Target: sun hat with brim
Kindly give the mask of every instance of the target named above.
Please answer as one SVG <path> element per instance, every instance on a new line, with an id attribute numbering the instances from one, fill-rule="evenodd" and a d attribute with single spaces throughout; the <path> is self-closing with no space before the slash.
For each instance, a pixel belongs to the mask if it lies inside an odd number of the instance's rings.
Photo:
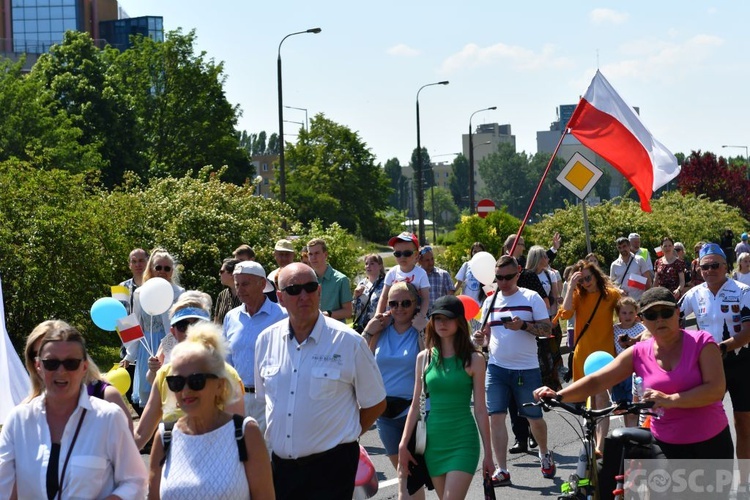
<path id="1" fill-rule="evenodd" d="M 170 321 L 170 325 L 173 326 L 177 323 L 183 320 L 188 319 L 196 319 L 201 320 L 210 321 L 210 317 L 209 313 L 202 309 L 193 307 L 188 307 L 179 310 L 175 312 Z"/>
<path id="2" fill-rule="evenodd" d="M 726 255 L 723 250 L 718 244 L 714 243 L 705 243 L 702 247 L 699 253 L 699 259 L 703 260 L 702 259 L 707 256 L 712 255 L 716 255 L 722 257 L 726 262 Z"/>
<path id="3" fill-rule="evenodd" d="M 412 233 L 408 232 L 403 232 L 396 236 L 392 237 L 387 244 L 392 247 L 399 241 L 411 242 L 415 245 L 416 249 L 419 249 L 419 241 L 416 235 Z"/>
<path id="4" fill-rule="evenodd" d="M 640 307 L 640 314 L 655 306 L 677 307 L 677 302 L 673 293 L 668 289 L 664 287 L 655 287 L 645 291 L 641 297 L 639 305 Z"/>
<path id="5" fill-rule="evenodd" d="M 290 240 L 285 239 L 281 239 L 276 242 L 274 249 L 275 251 L 284 252 L 290 252 L 294 253 L 295 252 L 293 244 Z"/>
<path id="6" fill-rule="evenodd" d="M 263 293 L 268 293 L 274 291 L 275 289 L 274 285 L 268 280 L 264 268 L 260 264 L 254 261 L 243 261 L 235 265 L 233 275 L 246 274 L 257 276 L 264 278 L 266 282 Z"/>
<path id="7" fill-rule="evenodd" d="M 447 295 L 442 297 L 441 297 L 434 302 L 430 317 L 437 315 L 442 315 L 452 319 L 465 316 L 464 307 L 460 299 L 452 295 Z"/>

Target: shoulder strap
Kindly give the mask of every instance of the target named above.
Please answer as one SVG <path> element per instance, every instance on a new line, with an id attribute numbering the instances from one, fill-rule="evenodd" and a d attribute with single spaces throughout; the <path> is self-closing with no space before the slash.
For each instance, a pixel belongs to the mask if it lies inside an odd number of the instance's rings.
<path id="1" fill-rule="evenodd" d="M 483 330 L 489 319 L 489 317 L 492 312 L 492 310 L 496 301 L 497 295 L 500 291 L 496 288 L 494 294 L 493 292 L 492 298 L 486 313 L 479 329 L 480 331 Z"/>
<path id="2" fill-rule="evenodd" d="M 244 440 L 244 423 L 245 417 L 238 414 L 234 414 L 233 418 L 235 429 L 235 438 L 237 443 L 239 458 L 240 462 L 245 462 L 248 460 L 248 456 L 246 446 Z"/>
<path id="3" fill-rule="evenodd" d="M 368 294 L 368 300 L 366 306 L 362 307 L 361 311 L 353 321 L 353 325 L 357 324 L 367 308 L 369 308 L 370 303 L 372 295 L 375 290 L 383 280 L 385 276 L 381 276 L 373 285 L 370 290 Z M 363 327 L 366 325 L 362 325 Z"/>
<path id="4" fill-rule="evenodd" d="M 582 329 L 578 337 L 573 346 L 572 351 L 574 351 L 580 341 L 587 330 L 595 314 L 604 295 L 601 291 L 599 297 L 593 310 L 590 317 Z"/>
<path id="5" fill-rule="evenodd" d="M 161 432 L 161 437 L 163 448 L 164 453 L 159 465 L 162 466 L 164 465 L 167 459 L 172 440 L 172 431 L 176 421 L 166 422 L 162 421 L 159 425 L 159 429 Z"/>
<path id="6" fill-rule="evenodd" d="M 625 281 L 630 266 L 635 259 L 636 255 L 633 255 L 629 260 L 628 265 L 627 265 L 625 270 L 619 283 L 617 284 L 621 287 Z"/>
<path id="7" fill-rule="evenodd" d="M 551 307 L 553 305 L 554 293 L 554 284 L 549 272 L 545 268 L 543 271 L 550 285 L 550 292 L 548 295 L 549 301 Z"/>

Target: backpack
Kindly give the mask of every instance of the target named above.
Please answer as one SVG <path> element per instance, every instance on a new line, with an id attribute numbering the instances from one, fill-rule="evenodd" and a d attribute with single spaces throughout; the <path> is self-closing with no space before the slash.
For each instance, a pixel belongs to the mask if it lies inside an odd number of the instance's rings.
<path id="1" fill-rule="evenodd" d="M 235 413 L 232 417 L 233 419 L 235 430 L 235 437 L 237 444 L 239 459 L 242 462 L 246 462 L 248 458 L 247 451 L 244 440 L 244 417 Z M 175 424 L 175 420 L 170 422 L 163 422 L 159 425 L 161 432 L 161 438 L 164 450 L 164 456 L 160 462 L 160 466 L 163 466 L 167 460 L 172 439 L 172 431 Z"/>

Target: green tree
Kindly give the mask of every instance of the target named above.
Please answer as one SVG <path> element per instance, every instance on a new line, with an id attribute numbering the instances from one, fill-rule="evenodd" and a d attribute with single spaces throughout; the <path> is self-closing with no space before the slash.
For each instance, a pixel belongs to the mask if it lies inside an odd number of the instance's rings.
<path id="1" fill-rule="evenodd" d="M 451 194 L 454 202 L 460 209 L 469 208 L 470 198 L 469 161 L 463 154 L 459 154 L 452 163 L 451 172 L 449 179 L 449 185 Z"/>
<path id="2" fill-rule="evenodd" d="M 393 191 L 388 200 L 389 205 L 399 210 L 404 210 L 401 193 L 403 183 L 402 168 L 398 159 L 394 157 L 386 161 L 384 168 L 384 173 L 390 181 L 390 186 Z"/>
<path id="3" fill-rule="evenodd" d="M 532 214 L 536 214 L 533 220 L 537 220 L 541 214 L 551 213 L 556 209 L 564 207 L 566 199 L 569 203 L 574 203 L 576 197 L 564 186 L 557 181 L 556 177 L 565 165 L 565 161 L 558 157 L 553 160 L 553 164 L 548 175 L 543 184 L 532 211 Z M 547 153 L 537 153 L 530 158 L 527 170 L 527 182 L 531 189 L 530 195 L 532 196 L 549 162 L 551 155 Z M 531 196 L 525 200 L 526 206 L 531 200 Z"/>
<path id="4" fill-rule="evenodd" d="M 421 156 L 422 177 L 424 189 L 428 189 L 435 184 L 434 177 L 434 173 L 430 157 L 426 147 L 422 147 Z M 416 179 L 417 157 L 417 149 L 415 148 L 412 153 L 410 165 L 414 173 L 414 179 Z"/>
<path id="5" fill-rule="evenodd" d="M 451 229 L 456 225 L 460 217 L 460 212 L 453 199 L 449 190 L 441 187 L 434 187 L 426 192 L 425 214 L 429 214 L 429 218 L 437 222 L 438 228 L 442 230 Z M 433 207 L 433 198 L 434 200 L 434 210 Z"/>
<path id="6" fill-rule="evenodd" d="M 61 44 L 53 45 L 48 54 L 42 54 L 32 69 L 30 78 L 41 83 L 44 90 L 50 94 L 60 110 L 65 112 L 74 126 L 82 131 L 78 142 L 83 146 L 90 145 L 95 147 L 103 159 L 101 178 L 105 185 L 112 186 L 121 181 L 123 172 L 128 169 L 143 175 L 145 168 L 141 153 L 143 146 L 140 135 L 134 132 L 136 117 L 122 90 L 110 76 L 119 52 L 111 47 L 100 52 L 86 32 L 67 31 Z"/>
<path id="7" fill-rule="evenodd" d="M 371 230 L 379 226 L 375 213 L 386 208 L 390 191 L 388 179 L 382 169 L 374 163 L 374 156 L 357 133 L 318 114 L 311 121 L 309 131 L 301 130 L 296 144 L 291 144 L 286 148 L 287 172 L 287 201 L 295 210 L 299 219 L 306 223 L 318 218 L 326 224 L 337 222 L 346 230 L 367 237 Z"/>
<path id="8" fill-rule="evenodd" d="M 479 163 L 478 170 L 485 183 L 481 195 L 494 201 L 499 206 L 506 206 L 509 213 L 516 217 L 523 217 L 528 207 L 535 186 L 529 183 L 527 174 L 529 161 L 527 156 L 524 152 L 516 153 L 513 145 L 509 143 L 499 143 L 497 151 L 483 158 Z"/>
<path id="9" fill-rule="evenodd" d="M 225 75 L 223 64 L 208 58 L 205 52 L 195 53 L 196 36 L 194 31 L 184 34 L 179 30 L 167 34 L 165 42 L 156 42 L 146 37 L 135 37 L 132 48 L 120 53 L 116 61 L 118 88 L 127 93 L 128 101 L 138 115 L 138 126 L 132 133 L 141 134 L 145 141 L 144 153 L 151 176 L 169 176 L 181 177 L 186 173 L 196 173 L 205 166 L 211 166 L 216 170 L 226 164 L 225 179 L 240 184 L 255 175 L 246 149 L 241 147 L 235 128 L 240 109 L 230 104 L 224 92 Z"/>

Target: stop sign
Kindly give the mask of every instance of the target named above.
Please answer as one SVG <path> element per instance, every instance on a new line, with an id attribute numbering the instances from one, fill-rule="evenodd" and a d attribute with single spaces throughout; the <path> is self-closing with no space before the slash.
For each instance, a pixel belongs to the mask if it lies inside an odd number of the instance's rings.
<path id="1" fill-rule="evenodd" d="M 496 205 L 492 200 L 488 199 L 482 199 L 477 204 L 477 215 L 482 218 L 484 218 L 491 212 L 496 211 Z"/>

